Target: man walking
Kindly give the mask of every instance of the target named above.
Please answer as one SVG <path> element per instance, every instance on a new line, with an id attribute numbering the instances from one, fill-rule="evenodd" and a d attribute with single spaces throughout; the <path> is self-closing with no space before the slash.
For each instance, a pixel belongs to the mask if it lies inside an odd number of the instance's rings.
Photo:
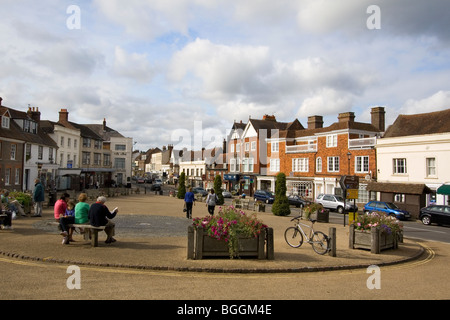
<path id="1" fill-rule="evenodd" d="M 35 179 L 35 186 L 33 192 L 33 198 L 35 214 L 34 213 L 33 217 L 41 217 L 42 215 L 42 207 L 44 200 L 44 189 L 41 183 L 40 184 L 40 179 Z"/>

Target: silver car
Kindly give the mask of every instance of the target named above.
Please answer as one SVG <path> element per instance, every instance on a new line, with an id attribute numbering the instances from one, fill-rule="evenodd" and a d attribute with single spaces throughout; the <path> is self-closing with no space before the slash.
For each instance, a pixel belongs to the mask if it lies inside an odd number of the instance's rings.
<path id="1" fill-rule="evenodd" d="M 345 211 L 348 212 L 356 212 L 358 209 L 358 207 L 349 202 L 345 203 L 345 201 L 343 197 L 338 195 L 326 194 L 319 194 L 319 196 L 317 197 L 315 202 L 321 204 L 325 208 L 332 210 L 334 210 L 340 213 L 344 213 L 344 204 L 345 206 Z"/>

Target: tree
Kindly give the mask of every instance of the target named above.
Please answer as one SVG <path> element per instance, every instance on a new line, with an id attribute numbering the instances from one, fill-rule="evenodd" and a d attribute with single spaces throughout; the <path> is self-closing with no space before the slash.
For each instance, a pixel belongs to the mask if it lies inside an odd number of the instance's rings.
<path id="1" fill-rule="evenodd" d="M 185 178 L 185 174 L 183 171 L 180 175 L 178 184 L 179 183 L 177 195 L 177 198 L 182 199 L 184 199 L 186 193 Z"/>
<path id="2" fill-rule="evenodd" d="M 220 175 L 216 175 L 214 181 L 214 191 L 217 196 L 218 200 L 216 203 L 218 205 L 222 205 L 224 204 L 224 200 L 221 187 L 222 187 L 222 180 Z"/>
<path id="3" fill-rule="evenodd" d="M 290 208 L 288 199 L 286 195 L 286 175 L 283 173 L 279 173 L 277 176 L 275 188 L 275 200 L 272 206 L 272 211 L 274 215 L 281 216 L 286 216 L 290 214 Z"/>

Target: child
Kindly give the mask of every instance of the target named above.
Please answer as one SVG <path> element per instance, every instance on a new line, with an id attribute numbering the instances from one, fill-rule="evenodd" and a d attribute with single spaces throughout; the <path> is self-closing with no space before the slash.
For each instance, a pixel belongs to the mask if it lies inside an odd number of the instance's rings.
<path id="1" fill-rule="evenodd" d="M 70 199 L 67 203 L 67 207 L 65 211 L 64 217 L 66 224 L 74 223 L 75 217 L 75 203 L 71 200 Z M 68 237 L 63 240 L 64 245 L 65 244 L 68 244 L 69 242 L 73 242 L 76 240 L 73 240 L 72 236 L 75 228 L 69 228 L 69 230 Z"/>

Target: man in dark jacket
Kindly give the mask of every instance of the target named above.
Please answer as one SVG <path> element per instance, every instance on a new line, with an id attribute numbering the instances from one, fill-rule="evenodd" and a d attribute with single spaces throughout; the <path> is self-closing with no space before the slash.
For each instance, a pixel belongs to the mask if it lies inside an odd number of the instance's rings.
<path id="1" fill-rule="evenodd" d="M 41 217 L 42 215 L 42 205 L 44 201 L 44 189 L 39 179 L 35 179 L 35 185 L 33 193 L 33 198 L 35 214 L 32 216 L 37 217 Z"/>
<path id="2" fill-rule="evenodd" d="M 106 198 L 102 196 L 97 198 L 97 202 L 91 205 L 88 215 L 91 225 L 97 227 L 101 226 L 105 226 L 105 232 L 107 236 L 105 243 L 111 243 L 117 241 L 113 237 L 115 234 L 115 224 L 110 219 L 114 218 L 118 212 L 118 208 L 115 208 L 111 213 L 105 205 Z"/>

